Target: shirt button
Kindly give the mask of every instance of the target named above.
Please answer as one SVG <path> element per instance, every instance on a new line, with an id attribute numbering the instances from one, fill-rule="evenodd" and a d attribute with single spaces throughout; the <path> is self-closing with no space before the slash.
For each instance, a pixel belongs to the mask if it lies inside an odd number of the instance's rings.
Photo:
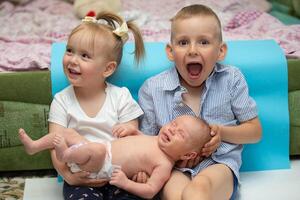
<path id="1" fill-rule="evenodd" d="M 184 102 L 183 104 L 182 102 L 178 104 L 178 106 L 183 107 L 184 107 Z"/>

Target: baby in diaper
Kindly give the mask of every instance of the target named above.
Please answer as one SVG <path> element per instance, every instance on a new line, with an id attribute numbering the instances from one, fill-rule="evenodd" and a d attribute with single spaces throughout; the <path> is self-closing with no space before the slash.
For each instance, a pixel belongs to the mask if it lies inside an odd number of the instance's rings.
<path id="1" fill-rule="evenodd" d="M 209 125 L 204 121 L 196 117 L 189 115 L 184 115 L 178 117 L 169 123 L 163 126 L 157 136 L 151 136 L 142 134 L 139 130 L 132 128 L 132 135 L 124 137 L 107 142 L 100 141 L 94 142 L 89 141 L 72 129 L 68 129 L 65 133 L 56 134 L 50 133 L 39 139 L 34 141 L 27 135 L 23 129 L 19 129 L 19 136 L 25 147 L 27 153 L 32 154 L 46 149 L 55 148 L 57 159 L 64 162 L 67 162 L 73 172 L 83 170 L 91 173 L 89 178 L 108 178 L 111 185 L 114 185 L 131 193 L 144 198 L 152 198 L 157 194 L 169 178 L 173 167 L 176 161 L 181 160 L 188 160 L 200 155 L 202 148 L 211 138 Z M 147 173 L 149 177 L 146 183 L 136 183 L 130 179 L 140 171 Z"/>

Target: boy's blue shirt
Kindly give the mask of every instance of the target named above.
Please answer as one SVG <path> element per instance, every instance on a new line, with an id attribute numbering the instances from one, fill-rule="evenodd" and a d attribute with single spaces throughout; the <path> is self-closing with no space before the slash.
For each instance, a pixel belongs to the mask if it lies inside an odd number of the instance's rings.
<path id="1" fill-rule="evenodd" d="M 211 124 L 236 125 L 240 123 L 257 117 L 257 113 L 256 104 L 253 99 L 249 96 L 248 87 L 243 75 L 238 68 L 217 63 L 213 71 L 206 81 L 202 91 L 200 106 L 200 113 L 199 117 Z M 158 134 L 159 130 L 162 126 L 180 115 L 188 114 L 196 115 L 188 106 L 183 103 L 182 94 L 187 91 L 180 83 L 178 74 L 176 68 L 174 67 L 146 80 L 139 91 L 139 103 L 145 114 L 141 118 L 140 123 L 140 127 L 143 132 L 147 134 L 154 135 Z M 193 177 L 203 169 L 212 164 L 219 163 L 223 163 L 230 167 L 239 180 L 239 170 L 241 166 L 241 159 L 242 145 L 239 145 L 223 142 L 214 154 L 200 163 L 193 169 L 181 169 L 184 171 L 189 171 Z"/>

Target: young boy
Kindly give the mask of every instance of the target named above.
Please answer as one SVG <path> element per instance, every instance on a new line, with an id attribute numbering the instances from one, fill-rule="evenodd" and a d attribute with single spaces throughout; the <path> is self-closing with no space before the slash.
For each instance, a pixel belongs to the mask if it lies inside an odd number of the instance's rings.
<path id="1" fill-rule="evenodd" d="M 114 185 L 131 193 L 144 198 L 152 198 L 163 186 L 170 176 L 172 168 L 177 160 L 184 160 L 196 157 L 205 143 L 210 140 L 210 129 L 208 125 L 197 117 L 186 115 L 177 118 L 164 126 L 156 137 L 149 136 L 142 134 L 124 137 L 114 140 L 110 143 L 103 143 L 91 142 L 79 134 L 75 130 L 70 129 L 63 133 L 52 133 L 48 134 L 36 141 L 32 141 L 22 128 L 20 129 L 19 134 L 21 140 L 24 145 L 27 152 L 31 154 L 50 148 L 55 148 L 58 159 L 63 162 L 68 162 L 72 171 L 83 170 L 92 172 L 92 178 L 110 178 L 110 184 Z M 146 183 L 137 183 L 129 179 L 140 171 L 145 172 L 151 176 Z"/>
<path id="2" fill-rule="evenodd" d="M 150 134 L 157 133 L 162 126 L 180 115 L 187 114 L 193 115 L 203 119 L 209 123 L 215 135 L 205 146 L 204 151 L 221 138 L 222 142 L 213 154 L 192 168 L 184 168 L 179 171 L 173 170 L 171 177 L 166 184 L 162 192 L 162 198 L 171 200 L 184 199 L 188 200 L 201 199 L 212 199 L 221 200 L 233 197 L 238 185 L 242 146 L 237 144 L 258 142 L 261 137 L 261 128 L 254 100 L 249 96 L 247 84 L 242 74 L 238 68 L 217 63 L 224 59 L 228 48 L 222 40 L 222 33 L 220 21 L 215 13 L 209 8 L 203 5 L 190 5 L 180 10 L 171 20 L 171 41 L 166 47 L 166 52 L 169 59 L 174 62 L 176 66 L 149 79 L 144 83 L 139 92 L 139 103 L 144 112 L 140 122 L 140 127 L 143 132 Z M 180 171 L 190 172 L 191 177 L 186 174 Z"/>

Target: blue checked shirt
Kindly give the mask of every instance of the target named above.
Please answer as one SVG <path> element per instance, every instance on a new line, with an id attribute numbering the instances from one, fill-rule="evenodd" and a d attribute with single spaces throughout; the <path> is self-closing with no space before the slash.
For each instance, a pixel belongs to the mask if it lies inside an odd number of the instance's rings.
<path id="1" fill-rule="evenodd" d="M 200 105 L 200 113 L 198 117 L 203 119 L 210 124 L 235 125 L 240 123 L 257 117 L 257 113 L 256 104 L 253 99 L 249 96 L 247 84 L 243 75 L 238 68 L 217 63 L 213 71 L 204 84 Z M 187 114 L 195 116 L 195 113 L 187 105 L 183 103 L 182 94 L 188 91 L 180 84 L 177 69 L 174 67 L 146 80 L 139 91 L 139 103 L 144 112 L 140 119 L 140 129 L 146 134 L 153 135 L 157 135 L 161 127 L 165 124 L 171 121 L 178 116 Z M 225 142 L 222 142 L 217 150 L 211 157 L 207 158 L 201 162 L 193 169 L 183 168 L 182 171 L 188 171 L 193 176 L 197 175 L 200 171 L 210 165 L 218 163 L 222 163 L 229 166 L 239 181 L 239 171 L 241 164 L 241 153 L 244 146 Z"/>

